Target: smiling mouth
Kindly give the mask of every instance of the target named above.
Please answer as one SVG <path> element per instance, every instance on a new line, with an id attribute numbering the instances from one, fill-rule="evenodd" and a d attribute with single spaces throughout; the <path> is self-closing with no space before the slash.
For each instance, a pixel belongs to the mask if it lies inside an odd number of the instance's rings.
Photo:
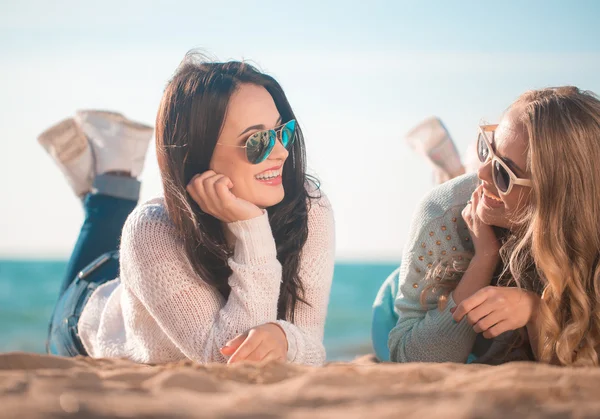
<path id="1" fill-rule="evenodd" d="M 263 181 L 267 180 L 271 180 L 281 176 L 282 172 L 282 168 L 280 168 L 276 170 L 268 170 L 257 175 L 254 177 L 258 180 L 262 180 Z"/>
<path id="2" fill-rule="evenodd" d="M 495 202 L 503 204 L 503 202 L 501 198 L 491 193 L 485 189 L 482 189 L 482 195 L 494 201 Z"/>

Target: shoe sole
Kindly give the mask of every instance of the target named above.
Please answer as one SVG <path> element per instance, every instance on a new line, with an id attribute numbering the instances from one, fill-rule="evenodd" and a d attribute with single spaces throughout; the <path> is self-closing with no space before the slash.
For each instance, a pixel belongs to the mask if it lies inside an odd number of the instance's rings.
<path id="1" fill-rule="evenodd" d="M 145 131 L 152 131 L 155 129 L 153 127 L 142 123 L 131 120 L 124 116 L 123 114 L 116 112 L 100 110 L 81 110 L 76 112 L 76 117 L 80 123 L 87 120 L 89 116 L 93 116 L 122 124 L 128 127 L 136 130 Z"/>
<path id="2" fill-rule="evenodd" d="M 86 136 L 77 124 L 72 118 L 68 118 L 54 125 L 43 132 L 38 137 L 38 141 L 47 152 L 57 160 L 65 165 L 78 158 L 89 149 L 89 147 Z"/>

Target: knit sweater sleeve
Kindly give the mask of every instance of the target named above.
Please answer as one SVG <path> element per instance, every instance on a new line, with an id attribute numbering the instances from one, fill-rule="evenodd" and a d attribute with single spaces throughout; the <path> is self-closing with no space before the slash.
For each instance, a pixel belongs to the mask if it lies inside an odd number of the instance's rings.
<path id="1" fill-rule="evenodd" d="M 427 274 L 441 262 L 473 251 L 468 230 L 461 216 L 461 212 L 477 185 L 476 178 L 472 175 L 466 175 L 442 185 L 432 191 L 420 204 L 413 218 L 407 243 L 403 255 L 399 278 L 399 290 L 395 303 L 395 308 L 398 314 L 398 322 L 389 335 L 388 345 L 390 350 L 390 360 L 397 362 L 466 362 L 477 335 L 466 321 L 457 324 L 453 320 L 450 309 L 456 306 L 450 292 L 448 303 L 442 311 L 438 309 L 438 302 L 441 290 L 434 288 L 440 277 Z M 422 294 L 426 298 L 421 301 Z"/>
<path id="2" fill-rule="evenodd" d="M 304 299 L 306 303 L 298 302 L 294 314 L 294 323 L 281 320 L 276 322 L 284 329 L 288 342 L 288 361 L 299 364 L 314 365 L 320 365 L 324 363 L 326 354 L 323 344 L 324 327 L 334 267 L 335 236 L 333 211 L 329 202 L 325 195 L 321 192 L 321 196 L 318 201 L 313 200 L 309 211 L 308 222 L 308 235 L 307 240 L 302 250 L 299 271 L 299 276 L 304 288 Z"/>
<path id="3" fill-rule="evenodd" d="M 167 215 L 163 204 L 154 204 L 140 207 L 130 215 L 124 227 L 121 245 L 121 281 L 123 286 L 138 299 L 163 332 L 186 357 L 199 363 L 224 362 L 224 358 L 220 351 L 227 341 L 255 326 L 276 320 L 281 274 L 281 264 L 277 261 L 275 244 L 266 213 L 254 219 L 233 223 L 228 225 L 237 239 L 233 257 L 229 261 L 232 273 L 229 279 L 231 293 L 227 301 L 212 287 L 197 276 L 186 256 L 183 245 Z M 134 329 L 127 333 L 136 333 Z"/>

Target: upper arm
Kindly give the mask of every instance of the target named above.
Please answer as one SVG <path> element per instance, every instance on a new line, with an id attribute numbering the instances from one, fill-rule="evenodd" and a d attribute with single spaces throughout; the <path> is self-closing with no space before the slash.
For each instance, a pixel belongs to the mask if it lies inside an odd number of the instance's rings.
<path id="1" fill-rule="evenodd" d="M 473 333 L 466 325 L 453 325 L 450 304 L 438 311 L 438 303 L 440 295 L 447 294 L 454 284 L 462 275 L 462 271 L 456 269 L 455 263 L 464 259 L 466 265 L 467 255 L 472 248 L 469 232 L 460 213 L 476 185 L 469 181 L 468 188 L 456 188 L 456 183 L 434 189 L 420 204 L 413 218 L 408 241 L 404 249 L 399 277 L 399 291 L 396 298 L 395 307 L 398 317 L 397 324 L 390 333 L 388 343 L 392 360 L 404 362 L 419 360 L 445 360 L 462 359 L 464 350 L 468 352 Z"/>
<path id="2" fill-rule="evenodd" d="M 197 276 L 188 259 L 182 242 L 178 238 L 174 227 L 159 209 L 142 208 L 133 212 L 125 224 L 122 239 L 120 265 L 121 271 L 120 275 L 122 286 L 136 297 L 165 334 L 179 349 L 186 357 L 200 362 L 214 360 L 219 360 L 218 348 L 206 347 L 212 342 L 209 338 L 211 326 L 224 301 L 220 294 Z"/>
<path id="3" fill-rule="evenodd" d="M 312 200 L 308 216 L 308 236 L 300 255 L 299 275 L 304 291 L 304 299 L 309 304 L 298 303 L 295 315 L 295 324 L 316 325 L 322 329 L 325 318 L 333 275 L 335 252 L 335 225 L 333 211 L 330 203 L 325 195 L 321 194 L 321 198 Z"/>
<path id="4" fill-rule="evenodd" d="M 409 234 L 403 253 L 399 277 L 399 290 L 396 308 L 400 311 L 413 311 L 415 306 L 411 304 L 409 308 L 402 304 L 402 299 L 407 297 L 414 301 L 420 301 L 421 293 L 425 288 L 447 279 L 447 274 L 453 270 L 440 269 L 445 263 L 452 268 L 453 263 L 471 253 L 473 249 L 468 228 L 462 217 L 461 212 L 476 186 L 475 178 L 467 175 L 432 190 L 420 203 L 413 216 Z M 426 292 L 425 304 L 427 308 L 434 308 L 438 297 Z"/>

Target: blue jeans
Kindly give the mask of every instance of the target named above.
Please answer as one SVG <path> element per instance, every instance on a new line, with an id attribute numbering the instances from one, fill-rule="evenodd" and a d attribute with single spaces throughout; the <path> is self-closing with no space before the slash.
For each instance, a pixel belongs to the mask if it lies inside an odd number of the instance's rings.
<path id="1" fill-rule="evenodd" d="M 373 347 L 378 359 L 386 362 L 390 360 L 390 355 L 388 345 L 388 336 L 392 329 L 396 326 L 398 319 L 398 315 L 394 309 L 394 305 L 398 290 L 398 279 L 400 268 L 398 268 L 389 275 L 380 288 L 373 305 L 371 334 Z"/>
<path id="2" fill-rule="evenodd" d="M 87 355 L 79 338 L 77 324 L 84 307 L 94 290 L 100 285 L 117 277 L 119 273 L 118 250 L 122 228 L 128 216 L 136 206 L 137 200 L 128 199 L 96 193 L 87 195 L 84 201 L 85 219 L 72 254 L 68 263 L 66 274 L 60 289 L 59 299 L 55 308 L 50 323 L 47 345 L 47 352 L 56 355 L 66 356 Z"/>

